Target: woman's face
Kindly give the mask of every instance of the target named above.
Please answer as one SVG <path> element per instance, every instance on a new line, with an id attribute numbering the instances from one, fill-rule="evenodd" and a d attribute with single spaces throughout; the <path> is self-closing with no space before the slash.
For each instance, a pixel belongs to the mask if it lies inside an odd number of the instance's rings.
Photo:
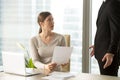
<path id="1" fill-rule="evenodd" d="M 46 18 L 42 24 L 43 26 L 41 27 L 45 30 L 50 31 L 54 29 L 54 23 L 52 15 L 50 15 L 47 17 Z"/>

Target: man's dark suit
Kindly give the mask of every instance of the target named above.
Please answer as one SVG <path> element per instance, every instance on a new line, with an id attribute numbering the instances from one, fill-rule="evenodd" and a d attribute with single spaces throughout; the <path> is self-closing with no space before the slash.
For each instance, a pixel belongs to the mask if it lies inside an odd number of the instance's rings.
<path id="1" fill-rule="evenodd" d="M 107 0 L 105 3 L 104 1 L 100 8 L 98 15 L 97 24 L 97 29 L 95 39 L 94 45 L 95 47 L 95 57 L 98 61 L 100 69 L 101 74 L 110 75 L 117 76 L 118 66 L 118 54 L 117 49 L 118 51 L 118 46 L 120 39 L 120 1 L 116 0 Z M 110 53 L 114 54 L 114 58 L 112 63 L 111 66 L 110 66 L 105 69 L 103 69 L 103 64 L 104 66 L 105 62 L 102 62 L 102 59 L 106 53 Z"/>

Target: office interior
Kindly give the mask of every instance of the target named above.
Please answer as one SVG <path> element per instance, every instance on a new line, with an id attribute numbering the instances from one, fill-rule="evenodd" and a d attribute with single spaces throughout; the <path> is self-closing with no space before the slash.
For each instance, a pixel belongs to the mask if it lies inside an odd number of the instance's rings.
<path id="1" fill-rule="evenodd" d="M 36 35 L 37 33 L 38 35 L 39 26 L 37 23 L 37 17 L 40 12 L 45 11 L 50 11 L 52 14 L 54 18 L 54 22 L 55 24 L 53 32 L 54 31 L 64 35 L 65 34 L 69 34 L 70 36 L 70 46 L 74 47 L 74 49 L 70 59 L 70 72 L 75 73 L 83 73 L 81 72 L 95 74 L 100 74 L 99 71 L 98 65 L 96 60 L 93 56 L 92 59 L 89 54 L 90 50 L 88 49 L 90 45 L 92 45 L 94 41 L 94 38 L 96 30 L 96 21 L 98 10 L 103 0 L 0 0 L 0 65 L 2 68 L 2 51 L 13 52 L 20 53 L 24 53 L 24 51 L 19 48 L 16 43 L 18 42 L 23 44 L 27 49 L 29 52 L 29 41 L 31 37 Z M 119 71 L 119 77 L 120 75 L 120 69 Z"/>

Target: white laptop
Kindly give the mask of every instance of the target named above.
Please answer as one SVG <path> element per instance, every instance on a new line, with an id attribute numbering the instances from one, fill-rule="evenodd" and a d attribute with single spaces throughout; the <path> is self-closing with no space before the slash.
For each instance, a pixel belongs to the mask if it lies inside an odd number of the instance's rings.
<path id="1" fill-rule="evenodd" d="M 41 73 L 39 71 L 31 70 L 27 68 L 26 69 L 25 63 L 25 59 L 24 54 L 20 53 L 8 52 L 2 52 L 3 66 L 4 72 L 9 73 L 21 75 L 25 76 L 29 76 L 39 74 Z"/>
<path id="2" fill-rule="evenodd" d="M 68 63 L 72 53 L 73 47 L 66 47 L 60 46 L 56 46 L 54 49 L 52 61 L 53 62 L 57 63 L 57 65 L 64 64 L 64 63 Z"/>

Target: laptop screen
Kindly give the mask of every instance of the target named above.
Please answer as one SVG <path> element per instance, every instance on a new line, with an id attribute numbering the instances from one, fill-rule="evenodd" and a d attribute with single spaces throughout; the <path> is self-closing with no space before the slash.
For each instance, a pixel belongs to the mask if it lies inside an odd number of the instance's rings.
<path id="1" fill-rule="evenodd" d="M 24 54 L 20 53 L 8 52 L 2 52 L 3 66 L 4 72 L 11 73 L 19 74 L 24 75 L 25 73 L 25 63 Z"/>

